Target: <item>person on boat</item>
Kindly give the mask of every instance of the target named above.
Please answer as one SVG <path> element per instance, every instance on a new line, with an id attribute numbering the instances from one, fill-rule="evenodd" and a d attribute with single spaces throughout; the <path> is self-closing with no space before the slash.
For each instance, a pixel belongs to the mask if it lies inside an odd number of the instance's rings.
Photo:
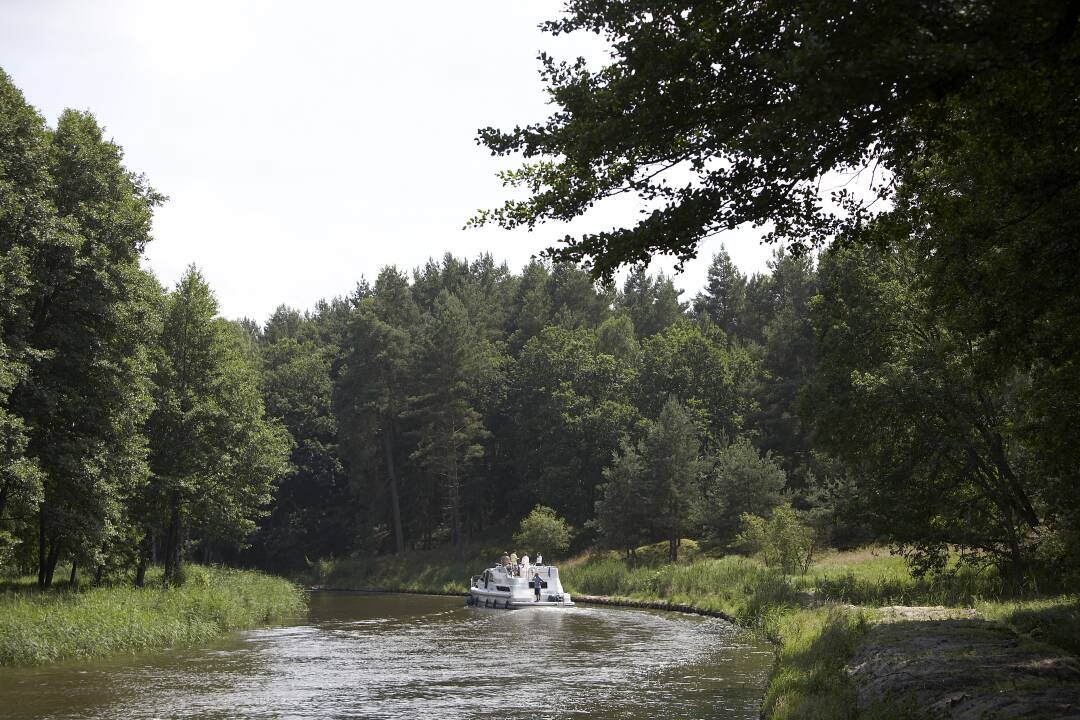
<path id="1" fill-rule="evenodd" d="M 536 556 L 535 565 L 539 566 L 543 565 L 543 559 L 542 554 L 538 552 Z"/>
<path id="2" fill-rule="evenodd" d="M 512 572 L 517 573 L 519 560 L 517 553 L 513 551 L 510 556 L 510 565 Z"/>
<path id="3" fill-rule="evenodd" d="M 499 563 L 500 566 L 507 567 L 510 565 L 511 560 L 509 555 L 505 551 L 500 558 Z"/>
<path id="4" fill-rule="evenodd" d="M 521 558 L 520 571 L 520 576 L 523 577 L 528 578 L 528 573 L 530 564 L 530 560 L 528 554 L 524 554 Z"/>
<path id="5" fill-rule="evenodd" d="M 542 583 L 542 579 L 539 573 L 540 572 L 536 572 L 533 578 L 535 601 L 540 602 Z"/>

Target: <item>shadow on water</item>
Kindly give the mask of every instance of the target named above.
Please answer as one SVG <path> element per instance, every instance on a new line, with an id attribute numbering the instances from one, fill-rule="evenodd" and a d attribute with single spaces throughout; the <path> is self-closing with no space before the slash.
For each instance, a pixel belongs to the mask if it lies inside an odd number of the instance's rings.
<path id="1" fill-rule="evenodd" d="M 308 616 L 293 625 L 243 633 L 210 647 L 43 668 L 0 670 L 0 704 L 6 718 L 100 718 L 411 718 L 437 715 L 442 718 L 703 718 L 755 718 L 772 659 L 771 647 L 747 642 L 733 627 L 721 621 L 667 613 L 597 608 L 498 610 L 465 608 L 460 598 L 332 593 L 315 593 Z"/>

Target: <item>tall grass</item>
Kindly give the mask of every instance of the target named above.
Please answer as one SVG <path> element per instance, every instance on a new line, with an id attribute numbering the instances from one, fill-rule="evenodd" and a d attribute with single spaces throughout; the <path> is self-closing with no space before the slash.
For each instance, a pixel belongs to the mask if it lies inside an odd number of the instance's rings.
<path id="1" fill-rule="evenodd" d="M 735 556 L 702 560 L 687 564 L 641 565 L 610 555 L 600 555 L 580 562 L 564 565 L 561 572 L 564 585 L 570 593 L 605 595 L 638 599 L 664 599 L 730 615 L 742 626 L 753 629 L 770 639 L 777 639 L 779 614 L 785 609 L 798 606 L 798 591 L 783 574 L 751 559 Z"/>
<path id="2" fill-rule="evenodd" d="M 779 632 L 781 638 L 775 663 L 762 704 L 762 717 L 777 720 L 792 718 L 813 718 L 847 720 L 856 717 L 855 691 L 846 674 L 846 662 L 865 638 L 870 626 L 868 615 L 864 612 L 839 606 L 834 607 L 792 611 L 781 617 Z"/>
<path id="3" fill-rule="evenodd" d="M 251 627 L 302 611 L 306 601 L 300 589 L 288 581 L 257 572 L 205 567 L 190 567 L 183 587 L 162 588 L 159 572 L 150 574 L 147 587 L 113 586 L 93 587 L 80 592 L 71 590 L 39 592 L 27 586 L 10 589 L 0 595 L 0 666 L 37 664 L 155 648 L 204 643 L 234 629 Z"/>
<path id="4" fill-rule="evenodd" d="M 976 607 L 983 616 L 1005 623 L 1018 632 L 1034 640 L 1056 646 L 1075 655 L 1080 655 L 1080 595 L 1062 595 L 1054 597 L 1031 600 L 979 603 Z"/>

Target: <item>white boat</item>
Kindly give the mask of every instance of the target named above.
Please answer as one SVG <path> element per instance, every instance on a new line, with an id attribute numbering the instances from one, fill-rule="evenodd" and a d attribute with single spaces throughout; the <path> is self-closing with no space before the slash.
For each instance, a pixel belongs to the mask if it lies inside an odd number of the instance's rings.
<path id="1" fill-rule="evenodd" d="M 568 607 L 574 605 L 569 594 L 564 591 L 560 581 L 558 567 L 547 565 L 530 565 L 519 574 L 511 571 L 511 566 L 496 565 L 471 578 L 468 604 L 472 606 L 510 609 L 528 607 Z M 540 575 L 541 588 L 539 601 L 537 600 L 534 587 L 534 577 Z"/>

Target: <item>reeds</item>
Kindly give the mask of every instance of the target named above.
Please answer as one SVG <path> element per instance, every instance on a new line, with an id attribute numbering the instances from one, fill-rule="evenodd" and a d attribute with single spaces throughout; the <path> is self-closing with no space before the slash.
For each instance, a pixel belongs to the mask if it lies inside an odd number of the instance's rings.
<path id="1" fill-rule="evenodd" d="M 302 590 L 288 581 L 257 572 L 211 567 L 191 567 L 186 584 L 178 588 L 165 588 L 153 573 L 144 589 L 127 586 L 102 586 L 81 591 L 61 590 L 40 592 L 29 587 L 17 587 L 0 594 L 0 665 L 29 665 L 139 650 L 205 643 L 231 630 L 259 625 L 300 612 L 306 603 Z"/>

